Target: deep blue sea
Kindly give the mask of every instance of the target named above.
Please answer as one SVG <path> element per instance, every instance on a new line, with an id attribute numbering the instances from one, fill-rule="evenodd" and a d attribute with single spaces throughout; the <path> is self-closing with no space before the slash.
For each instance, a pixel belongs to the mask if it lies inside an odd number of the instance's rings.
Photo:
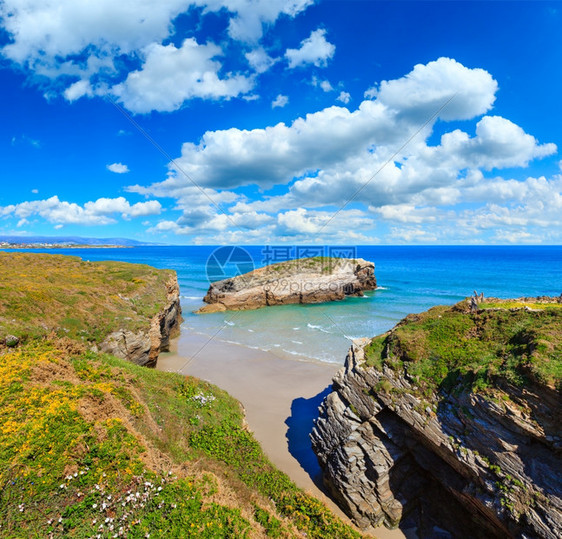
<path id="1" fill-rule="evenodd" d="M 185 321 L 182 327 L 183 334 L 194 333 L 269 351 L 279 357 L 342 363 L 352 338 L 378 335 L 387 330 L 409 313 L 420 312 L 438 304 L 452 304 L 470 295 L 475 291 L 501 298 L 544 295 L 557 296 L 562 293 L 562 246 L 358 246 L 356 256 L 373 261 L 379 288 L 362 298 L 349 298 L 340 302 L 316 305 L 287 305 L 248 311 L 196 315 L 191 312 L 200 307 L 208 287 L 207 262 L 217 247 L 199 246 L 153 246 L 118 249 L 50 250 L 46 252 L 79 256 L 86 260 L 114 260 L 149 264 L 157 267 L 175 269 L 178 274 Z M 219 262 L 228 275 L 234 274 L 241 265 L 245 271 L 244 251 L 232 252 L 239 257 L 228 262 L 223 250 Z M 264 254 L 263 247 L 244 247 L 256 267 L 262 266 L 272 254 Z M 216 277 L 216 264 L 210 268 Z"/>

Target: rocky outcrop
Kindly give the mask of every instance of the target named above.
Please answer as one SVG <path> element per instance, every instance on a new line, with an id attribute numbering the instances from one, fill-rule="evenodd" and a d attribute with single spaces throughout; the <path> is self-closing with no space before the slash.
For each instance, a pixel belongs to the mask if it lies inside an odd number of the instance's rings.
<path id="1" fill-rule="evenodd" d="M 231 310 L 240 310 L 255 309 L 267 306 L 286 304 L 318 303 L 345 299 L 345 296 L 362 296 L 364 291 L 376 289 L 376 282 L 373 263 L 360 259 L 343 259 L 318 257 L 294 260 L 267 266 L 236 277 L 212 283 L 203 301 L 208 304 L 200 309 L 197 313 L 204 313 Z"/>
<path id="2" fill-rule="evenodd" d="M 147 321 L 147 327 L 136 332 L 121 329 L 108 335 L 102 343 L 97 346 L 98 350 L 127 360 L 139 365 L 155 368 L 160 352 L 169 351 L 170 339 L 180 332 L 181 312 L 179 286 L 175 276 L 166 283 L 167 303 L 151 320 Z"/>
<path id="3" fill-rule="evenodd" d="M 7 335 L 4 340 L 5 345 L 8 347 L 14 347 L 18 345 L 20 340 L 17 336 L 11 335 Z"/>
<path id="4" fill-rule="evenodd" d="M 562 536 L 561 432 L 560 393 L 554 386 L 529 380 L 523 385 L 516 385 L 501 377 L 496 378 L 494 386 L 477 392 L 459 374 L 458 383 L 448 390 L 422 391 L 420 381 L 389 361 L 370 366 L 368 359 L 370 339 L 354 341 L 344 366 L 333 379 L 333 391 L 321 405 L 319 417 L 311 434 L 312 444 L 324 473 L 324 482 L 345 511 L 365 531 L 383 523 L 390 527 L 399 525 L 416 526 L 420 537 L 467 537 L 476 538 L 539 537 L 553 539 Z M 382 355 L 391 356 L 394 343 L 390 332 Z"/>

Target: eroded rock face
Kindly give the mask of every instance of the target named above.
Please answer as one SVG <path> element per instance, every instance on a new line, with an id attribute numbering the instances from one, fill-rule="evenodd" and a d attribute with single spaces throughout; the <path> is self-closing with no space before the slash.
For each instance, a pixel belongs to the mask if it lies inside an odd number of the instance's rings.
<path id="1" fill-rule="evenodd" d="M 255 309 L 267 306 L 286 304 L 318 303 L 345 299 L 345 296 L 362 296 L 364 291 L 376 289 L 376 282 L 373 263 L 360 259 L 318 259 L 310 258 L 284 262 L 264 267 L 236 277 L 212 283 L 203 301 L 208 304 L 197 312 L 204 313 L 231 310 Z"/>
<path id="2" fill-rule="evenodd" d="M 167 304 L 149 323 L 147 328 L 137 332 L 119 330 L 109 334 L 103 342 L 98 346 L 98 350 L 127 360 L 139 365 L 155 368 L 160 352 L 169 351 L 170 338 L 178 334 L 181 322 L 181 312 L 179 288 L 176 276 L 166 283 L 167 299 Z"/>
<path id="3" fill-rule="evenodd" d="M 320 406 L 320 416 L 311 435 L 312 443 L 324 473 L 324 482 L 347 513 L 366 531 L 382 523 L 392 527 L 404 520 L 418 527 L 420 537 L 539 537 L 553 539 L 562 536 L 561 436 L 560 393 L 553 388 L 531 385 L 521 388 L 504 383 L 490 396 L 466 391 L 438 400 L 420 395 L 412 381 L 385 366 L 381 370 L 365 366 L 364 346 L 371 340 L 365 339 L 354 342 L 343 369 L 334 377 L 333 391 Z"/>

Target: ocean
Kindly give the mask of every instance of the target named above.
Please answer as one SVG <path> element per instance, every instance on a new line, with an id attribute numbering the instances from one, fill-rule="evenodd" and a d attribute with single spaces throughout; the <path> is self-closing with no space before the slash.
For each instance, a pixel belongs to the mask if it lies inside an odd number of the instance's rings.
<path id="1" fill-rule="evenodd" d="M 439 304 L 452 305 L 475 292 L 502 298 L 543 295 L 558 296 L 562 293 L 562 246 L 358 246 L 352 255 L 374 262 L 378 288 L 362 297 L 324 304 L 276 306 L 257 310 L 196 315 L 192 312 L 200 307 L 209 285 L 208 273 L 214 279 L 222 275 L 231 276 L 238 271 L 262 266 L 265 262 L 281 260 L 280 256 L 296 256 L 296 248 L 272 250 L 257 246 L 221 249 L 208 246 L 149 246 L 121 249 L 96 249 L 50 250 L 46 252 L 79 256 L 86 260 L 113 260 L 149 264 L 159 268 L 174 269 L 178 275 L 184 319 L 182 335 L 193 334 L 268 351 L 278 357 L 307 361 L 343 363 L 351 339 L 375 336 L 388 330 L 409 313 L 417 313 Z M 314 247 L 309 254 L 319 254 L 318 247 Z M 336 252 L 324 247 L 324 254 Z"/>

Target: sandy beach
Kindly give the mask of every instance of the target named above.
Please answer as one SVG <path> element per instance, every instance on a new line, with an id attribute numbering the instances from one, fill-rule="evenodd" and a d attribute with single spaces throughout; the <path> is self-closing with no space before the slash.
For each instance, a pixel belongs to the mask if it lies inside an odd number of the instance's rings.
<path id="1" fill-rule="evenodd" d="M 271 461 L 299 486 L 324 502 L 339 516 L 349 522 L 346 516 L 321 489 L 321 472 L 315 456 L 311 450 L 308 436 L 311 430 L 313 418 L 317 416 L 317 407 L 329 391 L 332 377 L 342 365 L 281 358 L 272 353 L 214 340 L 202 335 L 184 333 L 175 341 L 173 351 L 160 357 L 157 368 L 161 370 L 179 372 L 206 380 L 226 390 L 244 405 L 248 424 Z M 388 530 L 384 527 L 377 529 L 376 535 L 381 539 L 394 539 L 406 537 L 400 530 Z"/>

